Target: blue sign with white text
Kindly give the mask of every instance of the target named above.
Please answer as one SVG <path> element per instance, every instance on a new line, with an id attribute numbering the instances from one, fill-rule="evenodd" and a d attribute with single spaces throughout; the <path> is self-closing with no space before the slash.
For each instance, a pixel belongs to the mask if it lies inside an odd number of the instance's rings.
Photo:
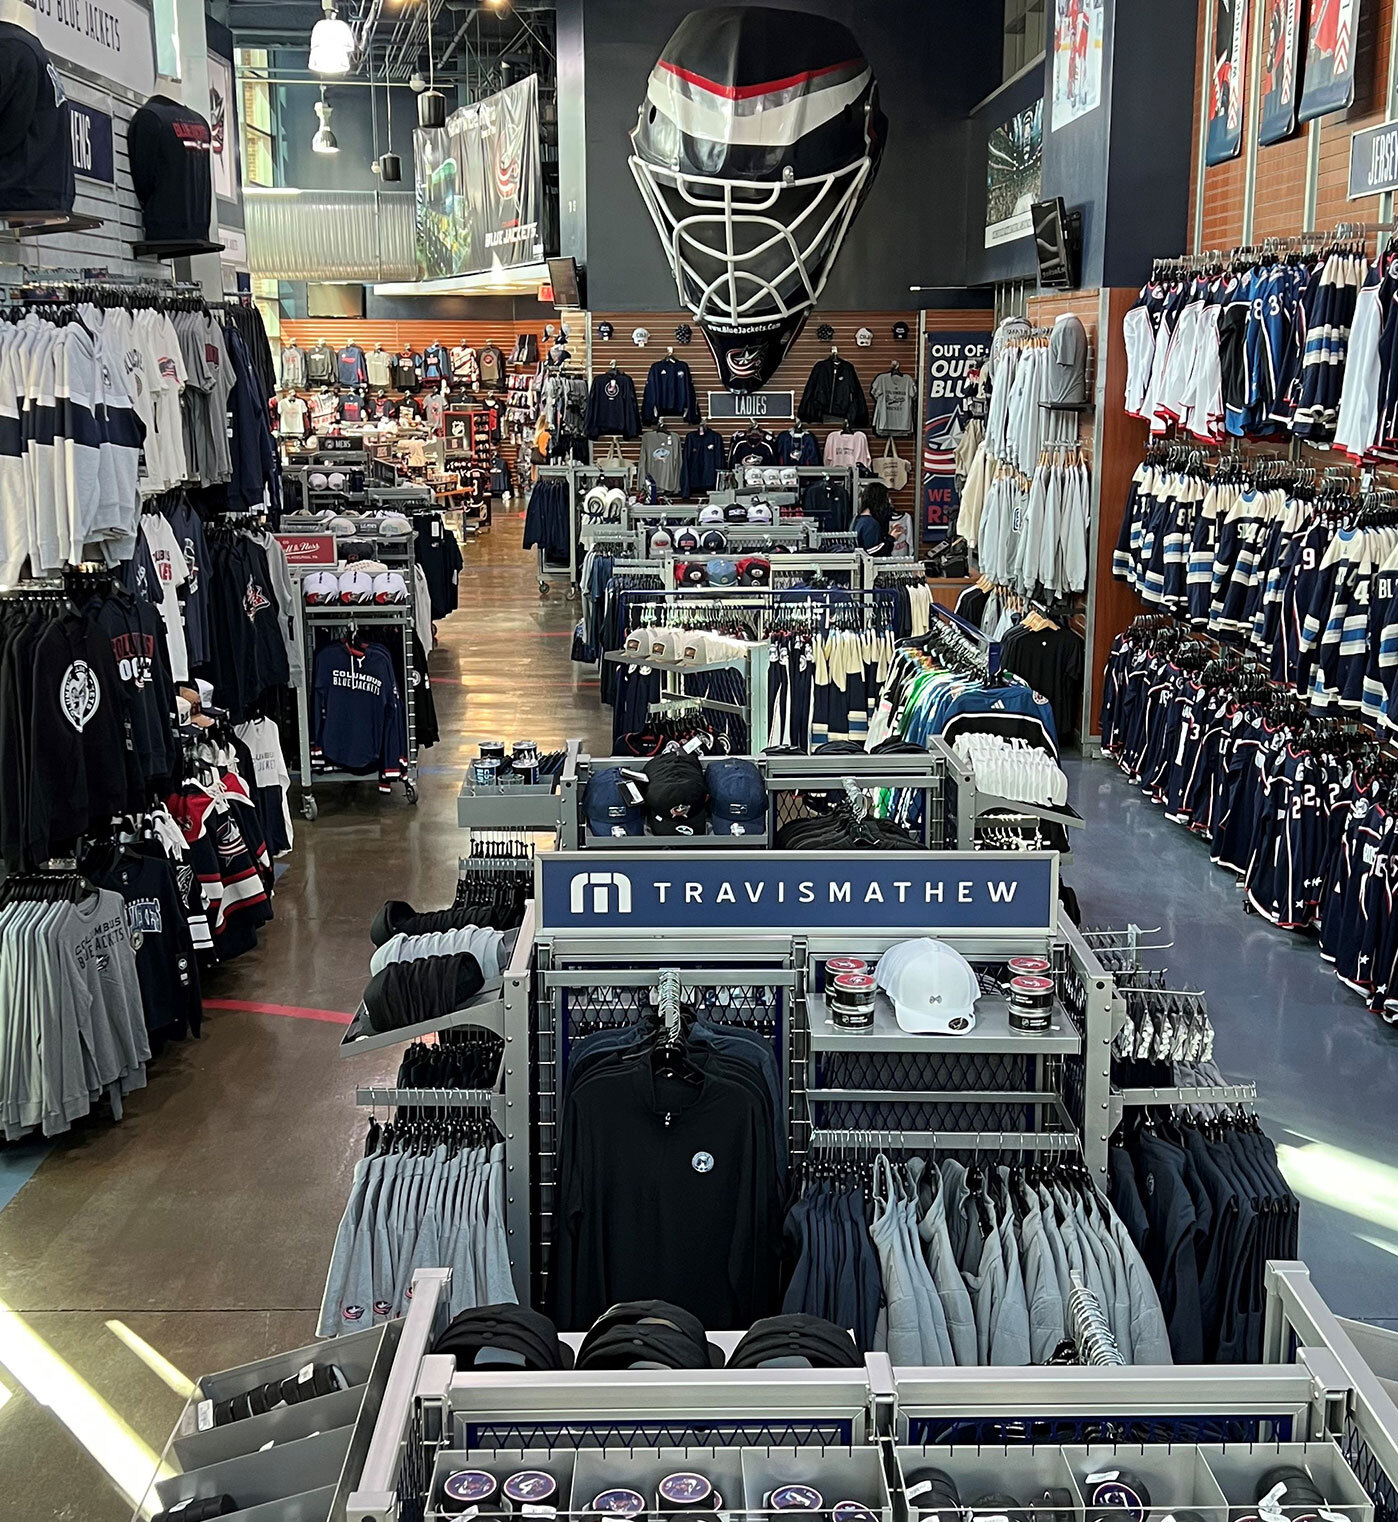
<path id="1" fill-rule="evenodd" d="M 110 184 L 114 183 L 114 163 L 112 119 L 110 115 L 78 102 L 70 100 L 74 171 L 77 175 Z"/>
<path id="2" fill-rule="evenodd" d="M 989 933 L 1052 931 L 1057 915 L 1056 857 L 1051 854 L 898 852 L 890 854 L 746 852 L 698 856 L 691 854 L 689 853 L 550 853 L 537 858 L 536 899 L 540 931 L 638 935 L 660 930 L 773 932 L 878 931 Z"/>

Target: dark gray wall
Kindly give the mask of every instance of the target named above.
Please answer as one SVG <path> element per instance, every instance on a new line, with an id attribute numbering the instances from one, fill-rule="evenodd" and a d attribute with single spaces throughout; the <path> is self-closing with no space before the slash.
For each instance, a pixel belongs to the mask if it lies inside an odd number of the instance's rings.
<path id="1" fill-rule="evenodd" d="M 384 86 L 374 85 L 372 114 L 368 89 L 361 83 L 337 85 L 328 84 L 327 101 L 333 108 L 332 128 L 341 148 L 337 155 L 318 155 L 310 147 L 318 124 L 314 109 L 320 94 L 314 85 L 278 86 L 276 111 L 280 154 L 280 184 L 305 189 L 360 191 L 379 189 L 380 181 L 370 168 L 376 154 L 387 150 L 387 126 Z M 396 189 L 413 189 L 412 133 L 416 126 L 416 98 L 405 85 L 395 85 L 386 92 L 392 108 L 392 142 L 403 163 L 403 181 Z M 306 68 L 308 53 L 282 50 L 270 55 L 273 75 Z M 455 108 L 454 87 L 440 80 L 449 113 Z M 374 131 L 373 114 L 377 114 L 377 137 Z"/>
<path id="2" fill-rule="evenodd" d="M 912 286 L 962 284 L 966 192 L 958 166 L 964 161 L 965 113 L 990 86 L 998 67 L 998 5 L 957 0 L 808 0 L 799 11 L 836 16 L 850 27 L 873 65 L 889 126 L 888 144 L 878 178 L 845 241 L 821 304 L 832 309 L 916 307 Z M 582 78 L 586 201 L 586 255 L 589 303 L 596 310 L 653 310 L 674 308 L 678 296 L 658 239 L 628 168 L 629 136 L 653 64 L 678 21 L 693 8 L 693 0 L 559 0 L 560 39 L 580 13 L 585 50 Z M 561 150 L 570 115 L 560 67 Z M 561 190 L 565 204 L 570 193 L 566 176 Z"/>
<path id="3" fill-rule="evenodd" d="M 544 324 L 551 322 L 558 326 L 560 315 L 551 305 L 542 305 L 532 298 L 490 297 L 377 297 L 370 286 L 366 293 L 366 319 L 383 321 L 456 320 L 502 321 L 517 325 L 521 331 L 532 331 L 542 334 Z M 307 317 L 307 288 L 305 282 L 281 282 L 279 292 L 282 315 L 290 320 Z"/>
<path id="4" fill-rule="evenodd" d="M 1044 92 L 1043 70 L 1035 69 L 995 93 L 975 110 L 967 124 L 963 163 L 966 185 L 965 260 L 962 279 L 969 285 L 1027 277 L 1036 273 L 1033 239 L 1029 236 L 988 249 L 984 246 L 987 190 L 987 155 L 990 135 L 1018 112 L 1032 105 Z"/>
<path id="5" fill-rule="evenodd" d="M 558 0 L 555 9 L 557 52 L 556 64 L 558 127 L 560 252 L 571 255 L 585 268 L 588 248 L 586 179 L 587 173 L 585 89 L 586 62 L 584 48 L 583 0 Z"/>

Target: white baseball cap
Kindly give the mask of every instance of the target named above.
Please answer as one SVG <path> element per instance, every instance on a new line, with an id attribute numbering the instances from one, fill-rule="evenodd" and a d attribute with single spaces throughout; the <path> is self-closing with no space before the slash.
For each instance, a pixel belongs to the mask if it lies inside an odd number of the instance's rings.
<path id="1" fill-rule="evenodd" d="M 583 500 L 583 513 L 585 517 L 598 519 L 605 518 L 607 511 L 609 489 L 599 484 L 589 489 Z"/>
<path id="2" fill-rule="evenodd" d="M 780 482 L 783 489 L 794 490 L 799 489 L 800 481 L 799 471 L 797 467 L 789 465 L 781 467 L 779 472 Z"/>
<path id="3" fill-rule="evenodd" d="M 771 490 L 779 490 L 781 485 L 781 467 L 772 466 L 762 468 L 762 482 L 765 488 Z"/>
<path id="4" fill-rule="evenodd" d="M 366 572 L 354 568 L 342 572 L 338 578 L 339 600 L 343 603 L 367 603 L 374 601 L 374 578 Z"/>
<path id="5" fill-rule="evenodd" d="M 311 605 L 322 605 L 339 601 L 339 582 L 335 573 L 327 571 L 318 571 L 305 576 L 303 583 L 303 601 Z"/>
<path id="6" fill-rule="evenodd" d="M 649 655 L 654 628 L 649 625 L 641 625 L 629 632 L 624 643 L 624 649 L 626 653 L 634 655 Z"/>
<path id="7" fill-rule="evenodd" d="M 771 524 L 773 520 L 773 514 L 771 506 L 767 503 L 755 502 L 748 507 L 748 522 L 755 524 Z"/>
<path id="8" fill-rule="evenodd" d="M 405 537 L 412 533 L 412 524 L 405 514 L 398 513 L 385 513 L 379 518 L 378 529 L 379 535 L 383 537 Z"/>
<path id="9" fill-rule="evenodd" d="M 310 472 L 309 479 L 309 484 L 312 490 L 326 490 L 328 483 L 328 478 L 325 472 L 318 471 Z"/>
<path id="10" fill-rule="evenodd" d="M 633 343 L 639 348 L 649 341 L 650 336 L 648 330 L 643 327 L 638 327 L 633 330 L 632 337 Z"/>
<path id="11" fill-rule="evenodd" d="M 626 495 L 622 488 L 613 485 L 607 492 L 606 497 L 609 517 L 619 519 L 626 504 Z"/>
<path id="12" fill-rule="evenodd" d="M 893 1003 L 900 1028 L 911 1033 L 962 1035 L 975 1028 L 975 1003 L 979 993 L 979 982 L 969 962 L 951 946 L 926 936 L 898 943 L 880 956 L 874 978 Z"/>
<path id="13" fill-rule="evenodd" d="M 336 536 L 352 537 L 358 534 L 359 526 L 354 520 L 341 514 L 331 518 L 327 525 L 327 529 Z"/>
<path id="14" fill-rule="evenodd" d="M 746 468 L 744 472 L 744 479 L 747 486 L 761 488 L 764 484 L 764 467 L 754 465 Z"/>
<path id="15" fill-rule="evenodd" d="M 387 571 L 373 576 L 373 600 L 377 603 L 403 603 L 409 600 L 404 577 L 398 572 Z"/>
<path id="16" fill-rule="evenodd" d="M 335 490 L 341 490 L 345 487 L 347 478 L 344 472 L 340 471 L 332 471 L 327 478 L 327 484 L 330 489 Z"/>
<path id="17" fill-rule="evenodd" d="M 873 341 L 873 332 L 866 327 L 860 327 L 856 333 L 856 342 L 859 347 L 868 347 L 872 345 Z"/>
<path id="18" fill-rule="evenodd" d="M 683 655 L 684 631 L 675 627 L 666 626 L 653 629 L 650 654 L 656 658 L 671 662 L 679 661 Z"/>
<path id="19" fill-rule="evenodd" d="M 703 506 L 699 511 L 697 521 L 699 525 L 721 525 L 726 521 L 722 506 L 713 503 Z"/>
<path id="20" fill-rule="evenodd" d="M 662 556 L 671 553 L 673 546 L 672 538 L 667 529 L 662 527 L 657 529 L 652 533 L 649 543 L 649 554 L 653 556 Z"/>

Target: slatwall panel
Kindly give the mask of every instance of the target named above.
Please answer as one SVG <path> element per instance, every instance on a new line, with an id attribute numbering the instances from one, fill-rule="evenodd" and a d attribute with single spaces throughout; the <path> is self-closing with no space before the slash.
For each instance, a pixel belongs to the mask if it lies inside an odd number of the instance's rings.
<path id="1" fill-rule="evenodd" d="M 823 321 L 835 328 L 834 344 L 856 370 L 867 397 L 876 374 L 889 369 L 894 359 L 916 382 L 918 373 L 917 310 L 909 311 L 813 312 L 783 363 L 765 389 L 794 391 L 797 408 L 812 365 L 829 354 L 831 345 L 816 338 L 816 330 Z M 706 411 L 708 391 L 722 389 L 708 345 L 690 314 L 676 311 L 655 313 L 592 313 L 592 358 L 594 374 L 606 369 L 612 359 L 635 381 L 639 401 L 650 364 L 665 357 L 667 344 L 691 367 L 701 409 Z M 897 451 L 909 465 L 909 484 L 902 492 L 892 493 L 895 511 L 915 512 L 917 434 L 896 440 Z M 693 327 L 693 340 L 687 347 L 674 343 L 675 328 L 681 321 Z M 719 421 L 712 425 L 727 438 L 745 429 L 746 423 Z M 859 348 L 854 337 L 859 327 L 868 327 L 875 337 L 871 348 Z M 976 328 L 984 313 L 957 314 L 959 327 Z M 597 336 L 597 324 L 604 319 L 611 322 L 616 334 L 606 343 Z M 871 423 L 867 430 L 870 452 L 876 460 L 886 444 L 874 436 Z M 639 459 L 639 441 L 622 441 L 622 454 L 629 460 Z M 892 327 L 899 319 L 907 324 L 910 336 L 900 343 L 893 338 Z M 630 339 L 637 327 L 648 331 L 649 342 L 638 348 Z M 820 423 L 810 428 L 822 443 L 832 427 Z M 788 424 L 772 423 L 774 434 Z"/>
<path id="2" fill-rule="evenodd" d="M 304 350 L 316 346 L 322 339 L 336 349 L 355 342 L 368 353 L 377 343 L 394 352 L 407 347 L 419 352 L 434 341 L 450 347 L 463 344 L 477 349 L 494 342 L 502 351 L 508 361 L 519 333 L 531 330 L 526 324 L 515 325 L 503 320 L 429 320 L 283 319 L 281 326 L 282 344 L 298 343 Z M 501 451 L 513 469 L 519 447 L 509 438 Z M 542 356 L 548 348 L 541 326 L 534 330 Z M 576 367 L 582 353 L 577 344 L 572 344 Z"/>
<path id="3" fill-rule="evenodd" d="M 1089 344 L 1088 371 L 1088 397 L 1094 396 L 1094 379 L 1098 353 L 1099 289 L 1091 288 L 1065 292 L 1030 296 L 1027 305 L 1027 319 L 1036 326 L 1050 328 L 1058 317 L 1070 313 L 1076 315 L 1083 324 Z M 1087 459 L 1091 464 L 1093 453 L 1093 411 L 1079 413 L 1079 442 Z"/>
<path id="4" fill-rule="evenodd" d="M 59 69 L 68 97 L 112 116 L 113 123 L 114 186 L 80 177 L 76 179 L 75 213 L 101 218 L 104 225 L 91 231 L 15 239 L 0 232 L 0 278 L 9 264 L 59 269 L 96 267 L 119 276 L 168 278 L 171 268 L 152 259 L 135 260 L 130 245 L 143 236 L 141 212 L 131 179 L 127 143 L 127 127 L 135 107 Z"/>

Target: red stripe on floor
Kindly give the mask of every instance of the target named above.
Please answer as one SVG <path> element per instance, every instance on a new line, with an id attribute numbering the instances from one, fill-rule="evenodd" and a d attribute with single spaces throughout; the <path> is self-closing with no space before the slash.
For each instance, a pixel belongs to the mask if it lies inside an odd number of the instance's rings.
<path id="1" fill-rule="evenodd" d="M 354 1017 L 349 1013 L 315 1008 L 249 1001 L 205 998 L 202 1002 L 205 1009 L 213 1009 L 264 1014 L 344 1025 L 350 1024 Z"/>

